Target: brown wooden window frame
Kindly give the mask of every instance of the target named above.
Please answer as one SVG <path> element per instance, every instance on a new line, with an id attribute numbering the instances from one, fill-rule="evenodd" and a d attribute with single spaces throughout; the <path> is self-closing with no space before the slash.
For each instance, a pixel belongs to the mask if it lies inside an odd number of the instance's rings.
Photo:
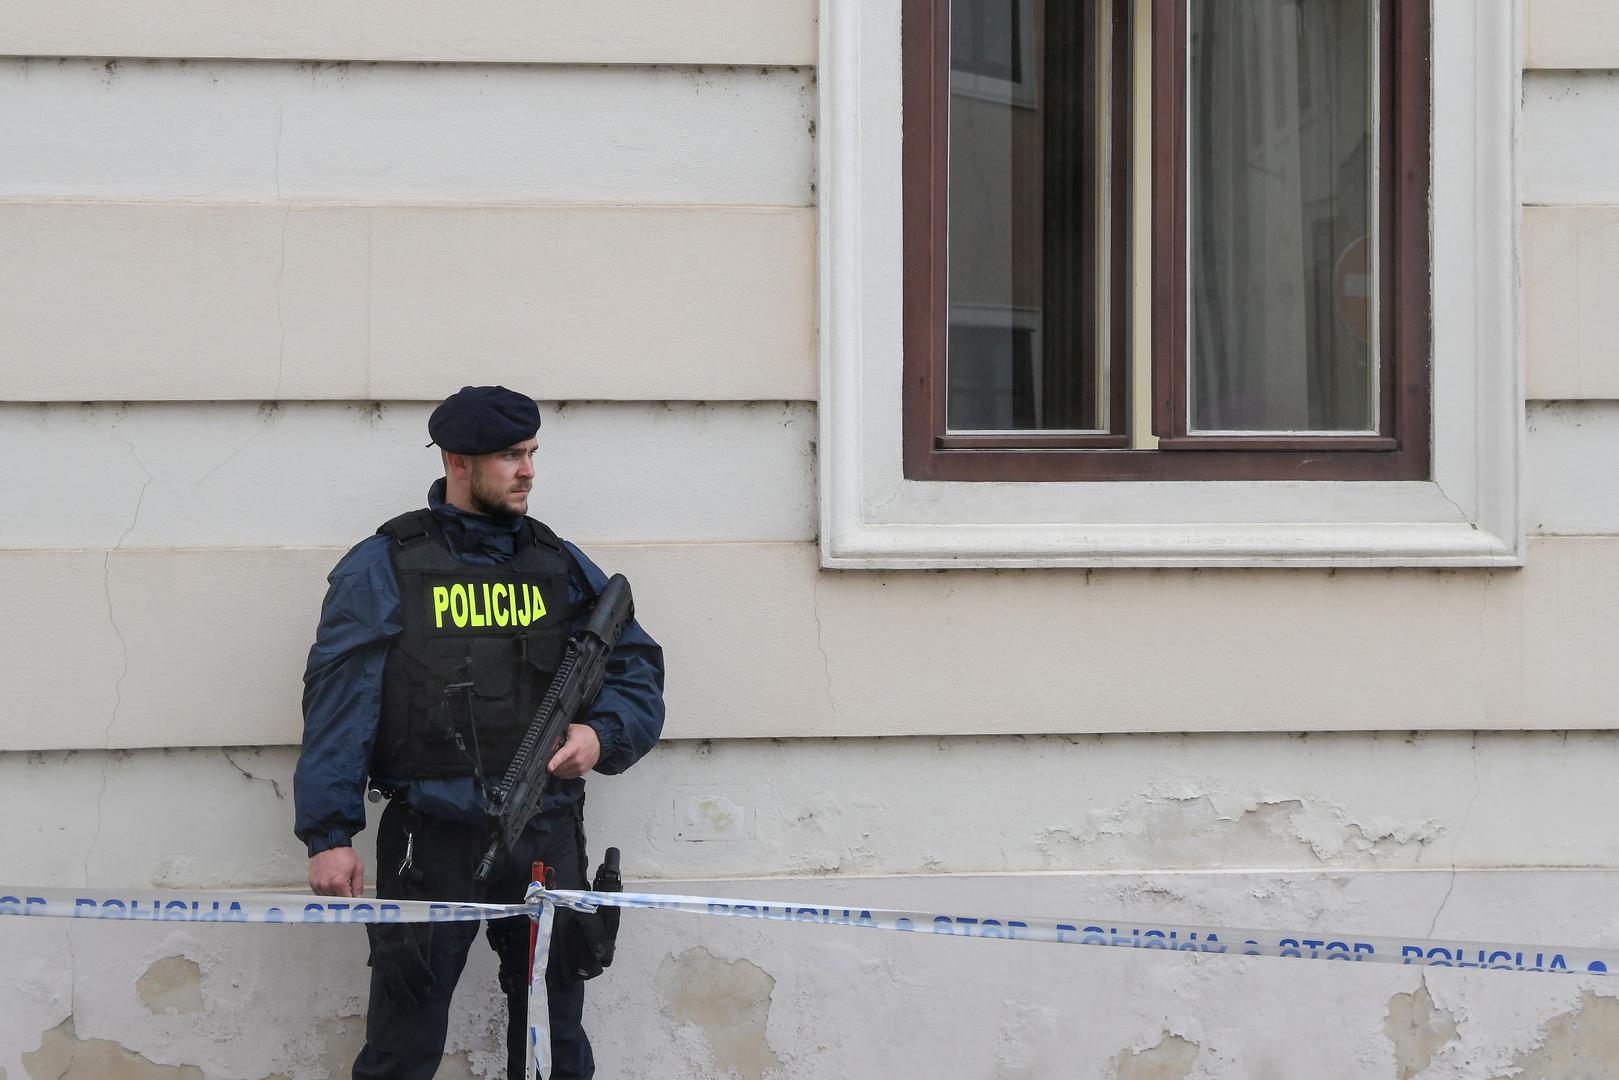
<path id="1" fill-rule="evenodd" d="M 1380 425 L 1377 435 L 1188 435 L 1186 419 L 1187 217 L 1188 209 L 1187 20 L 1189 0 L 1152 0 L 1152 296 L 1130 296 L 1131 145 L 1129 0 L 1112 0 L 1114 121 L 1110 128 L 1112 195 L 1108 296 L 1109 432 L 1081 435 L 1016 432 L 951 436 L 946 428 L 945 353 L 948 319 L 949 0 L 903 0 L 903 470 L 908 479 L 947 481 L 1236 480 L 1426 480 L 1431 478 L 1430 76 L 1431 0 L 1379 0 L 1379 113 Z M 1129 311 L 1132 303 L 1151 303 L 1152 418 L 1158 449 L 1131 449 L 1126 402 L 1131 352 Z"/>

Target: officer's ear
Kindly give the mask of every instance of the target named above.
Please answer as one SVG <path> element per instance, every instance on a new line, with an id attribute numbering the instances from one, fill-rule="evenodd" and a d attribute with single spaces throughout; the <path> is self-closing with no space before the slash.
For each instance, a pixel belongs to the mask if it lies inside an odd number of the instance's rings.
<path id="1" fill-rule="evenodd" d="M 466 480 L 470 475 L 473 460 L 470 456 L 444 451 L 440 453 L 444 463 L 445 475 L 459 480 Z"/>

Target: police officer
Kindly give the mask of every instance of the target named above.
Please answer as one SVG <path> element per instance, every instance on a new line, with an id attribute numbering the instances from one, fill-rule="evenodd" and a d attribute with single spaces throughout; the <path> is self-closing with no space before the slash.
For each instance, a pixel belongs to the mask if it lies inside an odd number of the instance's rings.
<path id="1" fill-rule="evenodd" d="M 607 578 L 586 556 L 527 515 L 540 415 L 534 400 L 500 386 L 465 387 L 434 409 L 427 430 L 441 451 L 446 474 L 429 489 L 427 508 L 396 517 L 349 551 L 333 570 L 303 682 L 304 738 L 295 777 L 296 835 L 308 846 L 310 886 L 321 895 L 360 896 L 366 871 L 350 844 L 363 827 L 366 784 L 390 797 L 377 836 L 378 897 L 501 902 L 521 901 L 536 859 L 555 869 L 557 888 L 586 887 L 583 813 L 585 772 L 619 773 L 655 745 L 664 718 L 662 649 L 632 620 L 625 628 L 595 703 L 549 761 L 553 788 L 515 851 L 505 852 L 486 886 L 474 885 L 473 872 L 492 835 L 484 791 L 502 777 L 574 630 L 580 627 Z M 479 927 L 475 921 L 369 927 L 372 973 L 366 1044 L 354 1064 L 353 1077 L 405 1080 L 433 1077 L 443 1054 L 451 996 Z M 574 964 L 561 960 L 573 937 L 560 922 L 545 976 L 550 1008 L 554 1077 L 591 1078 L 594 1058 L 581 1024 L 584 990 Z M 509 1010 L 508 1075 L 525 1076 L 528 920 L 507 918 L 487 924 Z"/>

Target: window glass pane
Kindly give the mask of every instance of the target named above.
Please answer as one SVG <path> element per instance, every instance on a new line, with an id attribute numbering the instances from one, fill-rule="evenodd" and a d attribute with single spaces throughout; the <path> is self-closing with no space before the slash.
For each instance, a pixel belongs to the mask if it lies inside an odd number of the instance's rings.
<path id="1" fill-rule="evenodd" d="M 1189 429 L 1200 432 L 1372 432 L 1378 428 L 1378 370 L 1375 259 L 1375 0 L 1190 0 L 1189 106 Z"/>
<path id="2" fill-rule="evenodd" d="M 1042 383 L 1035 325 L 1017 325 L 1017 313 L 994 308 L 978 312 L 959 309 L 951 314 L 947 344 L 949 358 L 947 395 L 950 403 L 950 425 L 957 430 L 1013 430 L 1034 428 L 1041 409 Z M 1023 313 L 1032 321 L 1034 313 Z"/>
<path id="3" fill-rule="evenodd" d="M 951 69 L 949 172 L 949 331 L 947 341 L 947 423 L 950 431 L 1097 431 L 1106 429 L 1105 325 L 1101 319 L 1106 121 L 1106 48 L 1097 48 L 1109 25 L 1099 0 L 953 0 L 951 9 Z"/>

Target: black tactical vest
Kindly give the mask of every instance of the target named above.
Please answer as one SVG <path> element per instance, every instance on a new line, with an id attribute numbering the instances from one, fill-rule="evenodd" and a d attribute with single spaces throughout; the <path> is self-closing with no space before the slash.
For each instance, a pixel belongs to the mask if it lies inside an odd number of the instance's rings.
<path id="1" fill-rule="evenodd" d="M 568 603 L 570 573 L 580 573 L 563 544 L 545 525 L 528 518 L 515 536 L 516 551 L 511 561 L 491 566 L 470 565 L 453 557 L 436 516 L 424 509 L 396 517 L 377 531 L 392 538 L 391 559 L 398 583 L 403 631 L 390 650 L 384 666 L 380 722 L 370 765 L 371 776 L 391 781 L 480 775 L 492 784 L 501 779 L 563 656 L 573 607 Z"/>

